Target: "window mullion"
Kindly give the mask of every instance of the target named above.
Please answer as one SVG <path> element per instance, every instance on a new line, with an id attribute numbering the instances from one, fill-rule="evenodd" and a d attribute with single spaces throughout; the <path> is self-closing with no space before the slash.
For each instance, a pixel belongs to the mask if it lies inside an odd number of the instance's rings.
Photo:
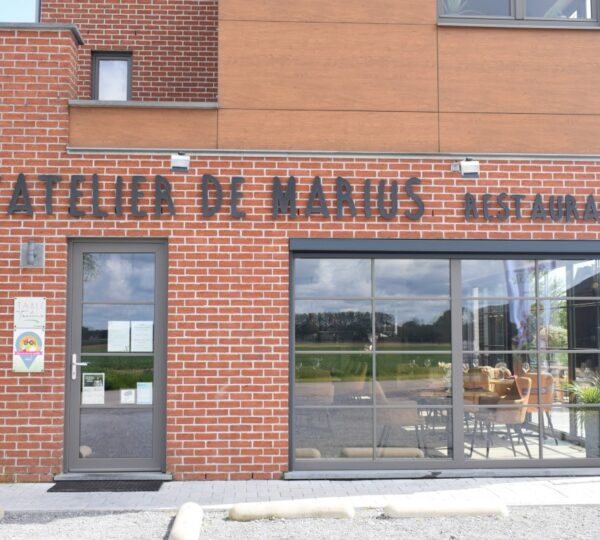
<path id="1" fill-rule="evenodd" d="M 525 18 L 525 8 L 526 8 L 525 4 L 526 0 L 512 0 L 513 4 L 512 9 L 513 7 L 513 12 L 515 19 L 520 20 L 526 19 Z"/>

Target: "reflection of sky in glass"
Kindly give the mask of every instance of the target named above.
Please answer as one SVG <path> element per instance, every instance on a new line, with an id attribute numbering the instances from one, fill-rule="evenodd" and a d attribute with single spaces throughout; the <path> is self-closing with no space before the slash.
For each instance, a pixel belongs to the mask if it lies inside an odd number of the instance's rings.
<path id="1" fill-rule="evenodd" d="M 600 261 L 594 260 L 575 260 L 569 261 L 563 260 L 557 261 L 555 260 L 539 261 L 539 287 L 541 296 L 555 297 L 562 296 L 597 296 L 600 291 L 598 284 L 600 280 Z"/>
<path id="2" fill-rule="evenodd" d="M 295 302 L 295 314 L 324 313 L 335 313 L 354 312 L 371 313 L 371 305 L 370 301 L 359 301 L 355 302 L 349 301 L 311 301 L 305 300 Z"/>
<path id="3" fill-rule="evenodd" d="M 442 2 L 442 7 L 445 14 L 456 16 L 496 16 L 503 17 L 510 16 L 510 10 L 511 0 L 467 0 L 466 4 L 462 3 L 458 8 L 453 8 L 453 3 Z"/>
<path id="4" fill-rule="evenodd" d="M 375 307 L 376 314 L 387 314 L 393 317 L 394 326 L 398 327 L 410 321 L 416 321 L 422 324 L 434 324 L 443 314 L 450 311 L 450 302 L 443 302 L 422 301 L 418 302 L 376 302 Z"/>
<path id="5" fill-rule="evenodd" d="M 154 302 L 154 288 L 155 274 L 154 253 L 85 253 L 84 258 L 84 302 Z"/>
<path id="6" fill-rule="evenodd" d="M 152 321 L 154 317 L 154 305 L 93 305 L 93 306 L 83 306 L 83 327 L 87 327 L 89 331 L 108 330 L 108 321 Z"/>
<path id="7" fill-rule="evenodd" d="M 461 264 L 462 278 L 462 292 L 464 297 L 512 297 L 535 296 L 535 261 L 523 260 L 463 260 Z"/>
<path id="8" fill-rule="evenodd" d="M 98 89 L 98 100 L 122 101 L 126 101 L 128 97 L 127 93 L 128 85 L 128 61 L 124 60 L 99 60 Z"/>
<path id="9" fill-rule="evenodd" d="M 557 0 L 526 0 L 526 17 L 552 18 L 555 19 L 559 18 L 588 19 L 592 16 L 591 0 L 580 1 L 576 2 L 574 1 L 565 4 Z M 558 8 L 561 4 L 563 4 L 562 8 Z"/>
<path id="10" fill-rule="evenodd" d="M 368 297 L 371 293 L 370 260 L 366 259 L 296 259 L 295 270 L 295 293 L 297 297 Z"/>
<path id="11" fill-rule="evenodd" d="M 375 296 L 410 296 L 449 296 L 450 292 L 449 279 L 449 260 L 413 260 L 409 259 L 393 260 L 382 260 L 375 260 Z"/>
<path id="12" fill-rule="evenodd" d="M 0 22 L 38 22 L 38 9 L 37 0 L 0 0 Z"/>

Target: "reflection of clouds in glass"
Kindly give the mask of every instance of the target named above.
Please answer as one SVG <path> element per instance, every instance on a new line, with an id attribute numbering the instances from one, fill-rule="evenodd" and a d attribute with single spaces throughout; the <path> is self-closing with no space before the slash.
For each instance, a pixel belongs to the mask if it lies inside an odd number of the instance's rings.
<path id="1" fill-rule="evenodd" d="M 371 293 L 370 260 L 366 259 L 296 259 L 295 270 L 295 294 L 299 297 L 368 297 Z"/>
<path id="2" fill-rule="evenodd" d="M 371 313 L 371 305 L 370 301 L 360 301 L 356 302 L 348 301 L 308 301 L 304 300 L 295 302 L 295 312 L 298 316 L 299 314 L 322 313 L 348 313 L 352 312 Z"/>
<path id="3" fill-rule="evenodd" d="M 127 100 L 128 72 L 128 61 L 124 60 L 99 60 L 98 89 L 98 100 L 107 100 L 120 101 Z"/>
<path id="4" fill-rule="evenodd" d="M 591 0 L 573 2 L 564 2 L 560 0 L 527 0 L 526 5 L 526 16 L 538 18 L 561 19 L 567 18 L 574 19 L 590 19 L 592 16 L 592 4 Z"/>
<path id="5" fill-rule="evenodd" d="M 375 260 L 375 296 L 449 296 L 450 292 L 449 279 L 449 260 L 424 260 L 402 259 L 398 260 Z"/>
<path id="6" fill-rule="evenodd" d="M 539 284 L 541 296 L 596 296 L 600 292 L 598 284 L 600 280 L 600 261 L 594 260 L 549 260 L 540 262 L 538 266 L 539 270 Z"/>
<path id="7" fill-rule="evenodd" d="M 108 321 L 153 321 L 154 317 L 154 307 L 151 305 L 96 305 L 92 306 L 83 306 L 83 327 L 86 327 L 89 331 L 108 330 Z"/>
<path id="8" fill-rule="evenodd" d="M 461 265 L 463 295 L 468 297 L 477 296 L 533 296 L 535 292 L 535 262 L 530 260 L 462 260 Z"/>
<path id="9" fill-rule="evenodd" d="M 13 22 L 17 23 L 24 22 L 37 22 L 38 18 L 38 9 L 36 0 L 0 0 L 0 22 Z"/>
<path id="10" fill-rule="evenodd" d="M 139 254 L 130 253 L 126 254 L 96 254 L 89 254 L 89 258 L 93 259 L 95 270 L 84 283 L 84 301 L 117 301 L 128 302 L 145 301 L 150 302 L 154 301 L 154 285 L 155 275 L 154 254 L 143 253 Z"/>
<path id="11" fill-rule="evenodd" d="M 450 302 L 441 302 L 421 301 L 419 302 L 400 302 L 376 303 L 375 308 L 377 314 L 386 314 L 392 316 L 394 321 L 395 326 L 401 326 L 407 322 L 412 321 L 417 321 L 423 324 L 432 324 L 436 322 L 446 313 L 450 310 Z"/>

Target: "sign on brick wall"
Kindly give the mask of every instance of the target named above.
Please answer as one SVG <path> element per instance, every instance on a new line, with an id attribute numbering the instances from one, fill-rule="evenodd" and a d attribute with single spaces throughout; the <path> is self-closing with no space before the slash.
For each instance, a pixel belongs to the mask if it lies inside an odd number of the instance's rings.
<path id="1" fill-rule="evenodd" d="M 136 175 L 129 178 L 121 176 L 101 182 L 98 174 L 63 177 L 59 175 L 41 175 L 29 178 L 20 173 L 14 183 L 7 214 L 35 215 L 39 210 L 34 207 L 30 191 L 31 186 L 43 184 L 45 214 L 52 215 L 57 205 L 62 205 L 72 218 L 119 216 L 129 213 L 132 217 L 143 218 L 151 214 L 155 217 L 176 215 L 179 196 L 166 177 L 159 175 L 152 177 Z M 299 201 L 296 177 L 282 178 L 276 176 L 272 179 L 271 198 L 271 213 L 274 220 L 285 215 L 289 218 L 320 216 L 326 218 L 360 218 L 358 207 L 366 218 L 379 217 L 385 220 L 406 219 L 417 222 L 426 215 L 427 210 L 421 178 L 411 177 L 403 181 L 366 179 L 352 182 L 340 176 L 333 179 L 312 178 L 308 200 Z M 464 192 L 462 214 L 465 221 L 503 222 L 513 220 L 527 220 L 533 222 L 600 222 L 600 214 L 594 193 L 576 196 L 571 194 L 527 194 L 507 192 L 475 194 Z M 200 200 L 197 211 L 203 218 L 210 218 L 218 214 L 227 213 L 234 219 L 243 220 L 248 216 L 244 208 L 244 177 L 234 176 L 226 180 L 205 173 L 196 183 Z M 63 183 L 68 186 L 68 199 L 56 200 L 55 189 Z M 108 194 L 114 205 L 101 204 Z"/>
<path id="2" fill-rule="evenodd" d="M 32 298 L 15 298 L 14 304 L 13 362 L 13 371 L 25 373 L 42 372 L 44 368 L 45 329 L 46 313 L 46 303 L 45 298 L 30 297 Z"/>

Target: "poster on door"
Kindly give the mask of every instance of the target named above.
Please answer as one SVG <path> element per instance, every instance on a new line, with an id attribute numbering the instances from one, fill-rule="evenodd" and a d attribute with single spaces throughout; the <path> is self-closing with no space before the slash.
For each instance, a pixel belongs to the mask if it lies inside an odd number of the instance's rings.
<path id="1" fill-rule="evenodd" d="M 105 373 L 82 373 L 82 384 L 81 405 L 103 405 L 105 402 Z"/>

